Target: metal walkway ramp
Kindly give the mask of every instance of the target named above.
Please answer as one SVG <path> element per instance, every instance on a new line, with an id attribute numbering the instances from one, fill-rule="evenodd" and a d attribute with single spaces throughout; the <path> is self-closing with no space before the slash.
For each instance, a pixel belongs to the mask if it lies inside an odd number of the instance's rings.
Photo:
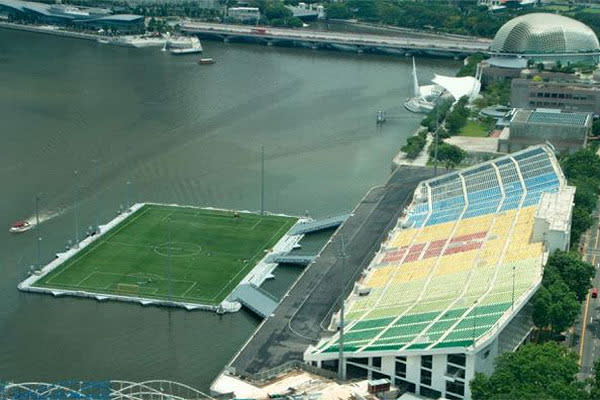
<path id="1" fill-rule="evenodd" d="M 316 259 L 316 256 L 312 255 L 290 255 L 287 253 L 275 253 L 270 255 L 266 258 L 266 262 L 271 263 L 280 263 L 295 264 L 299 265 L 306 266 Z"/>
<path id="2" fill-rule="evenodd" d="M 230 297 L 231 300 L 240 302 L 244 306 L 261 317 L 265 318 L 272 314 L 279 302 L 278 300 L 263 290 L 251 284 L 240 284 L 235 290 Z"/>
<path id="3" fill-rule="evenodd" d="M 341 215 L 313 221 L 299 224 L 295 225 L 289 232 L 289 234 L 294 235 L 309 233 L 327 229 L 339 226 L 351 215 L 349 214 Z"/>

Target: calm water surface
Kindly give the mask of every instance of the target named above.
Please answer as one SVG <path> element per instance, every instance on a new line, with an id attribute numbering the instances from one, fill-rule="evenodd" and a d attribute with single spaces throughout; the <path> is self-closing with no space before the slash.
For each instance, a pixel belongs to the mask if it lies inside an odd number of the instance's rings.
<path id="1" fill-rule="evenodd" d="M 141 380 L 157 378 L 174 379 L 204 389 L 256 327 L 260 320 L 245 312 L 221 316 L 214 314 L 19 293 L 15 286 L 36 259 L 35 232 L 11 236 L 6 229 L 15 219 L 32 218 L 35 194 L 41 195 L 41 255 L 46 262 L 74 236 L 73 198 L 79 197 L 79 231 L 84 231 L 97 217 L 107 221 L 127 199 L 205 205 L 255 210 L 259 208 L 260 145 L 266 146 L 266 208 L 271 211 L 320 217 L 349 211 L 369 187 L 386 182 L 392 157 L 421 119 L 400 106 L 411 90 L 409 59 L 205 42 L 205 54 L 218 60 L 214 66 L 197 66 L 197 57 L 174 57 L 154 49 L 139 50 L 114 47 L 88 42 L 0 30 L 0 273 L 0 380 L 128 379 Z M 432 78 L 433 72 L 453 74 L 460 65 L 456 61 L 418 59 L 422 81 Z M 299 273 L 294 267 L 283 267 L 265 288 L 280 296 Z M 389 121 L 380 129 L 375 126 L 375 114 L 378 109 L 388 110 Z"/>

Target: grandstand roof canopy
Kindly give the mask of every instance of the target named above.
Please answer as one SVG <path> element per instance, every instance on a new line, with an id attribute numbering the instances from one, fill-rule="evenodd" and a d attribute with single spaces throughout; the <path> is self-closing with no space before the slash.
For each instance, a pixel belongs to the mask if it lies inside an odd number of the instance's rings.
<path id="1" fill-rule="evenodd" d="M 397 355 L 424 352 L 463 351 L 487 345 L 531 297 L 541 282 L 545 250 L 543 242 L 531 241 L 536 211 L 543 193 L 559 193 L 567 187 L 554 153 L 543 144 L 478 165 L 422 182 L 416 190 L 413 201 L 370 264 L 360 287 L 370 289 L 366 296 L 364 290 L 355 290 L 347 300 L 344 346 L 344 352 L 351 357 L 390 352 Z M 339 339 L 337 334 L 306 350 L 305 360 L 337 358 Z"/>

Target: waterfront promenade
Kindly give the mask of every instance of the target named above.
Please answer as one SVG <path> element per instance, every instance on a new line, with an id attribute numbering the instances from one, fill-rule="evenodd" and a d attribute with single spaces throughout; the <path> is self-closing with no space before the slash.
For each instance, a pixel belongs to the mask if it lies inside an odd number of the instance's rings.
<path id="1" fill-rule="evenodd" d="M 251 26 L 197 22 L 184 22 L 181 26 L 181 30 L 189 34 L 193 34 L 208 38 L 217 39 L 226 41 L 235 40 L 261 42 L 268 45 L 279 44 L 288 44 L 313 48 L 329 48 L 349 51 L 382 53 L 403 55 L 418 54 L 441 56 L 459 57 L 479 52 L 486 52 L 490 44 L 489 39 L 476 39 L 448 36 L 437 36 L 409 34 L 399 34 L 395 36 L 342 32 L 334 32 L 273 28 L 269 27 L 259 28 Z"/>

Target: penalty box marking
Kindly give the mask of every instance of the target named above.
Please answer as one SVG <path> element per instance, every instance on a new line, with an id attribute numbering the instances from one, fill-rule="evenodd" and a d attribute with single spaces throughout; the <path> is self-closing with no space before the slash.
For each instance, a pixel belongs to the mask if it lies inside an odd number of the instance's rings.
<path id="1" fill-rule="evenodd" d="M 88 247 L 85 248 L 86 252 L 82 255 L 76 254 L 70 259 L 66 261 L 66 265 L 60 265 L 64 267 L 59 269 L 53 276 L 49 278 L 46 282 L 48 284 L 55 278 L 69 268 L 78 261 L 94 250 L 102 244 L 108 241 L 118 233 L 132 222 L 148 212 L 149 208 L 146 208 L 141 212 L 137 215 L 134 215 L 129 221 L 125 220 L 126 222 L 116 230 L 110 231 L 105 235 L 109 236 L 104 238 L 101 237 L 98 239 L 96 244 L 88 249 Z"/>

